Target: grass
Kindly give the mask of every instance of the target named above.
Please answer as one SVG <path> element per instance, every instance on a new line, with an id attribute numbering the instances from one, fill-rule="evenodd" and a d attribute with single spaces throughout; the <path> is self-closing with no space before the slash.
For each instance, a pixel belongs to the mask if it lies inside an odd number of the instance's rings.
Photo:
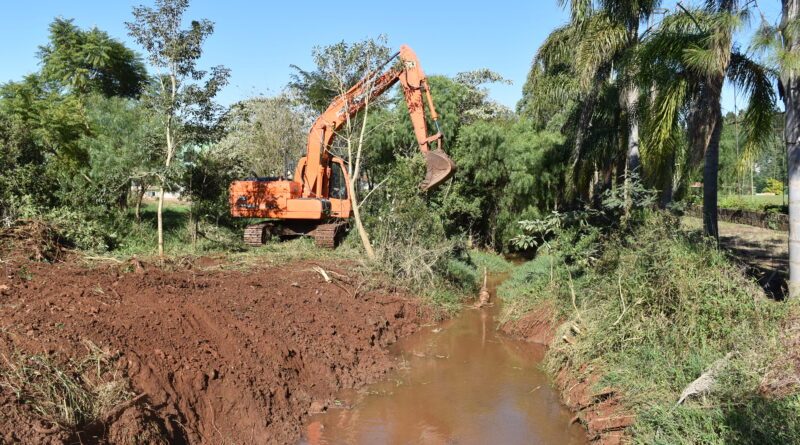
<path id="1" fill-rule="evenodd" d="M 374 262 L 366 261 L 357 235 L 352 231 L 335 250 L 316 248 L 312 239 L 303 237 L 289 240 L 273 240 L 258 248 L 246 246 L 241 239 L 242 229 L 232 228 L 203 223 L 199 227 L 200 236 L 192 243 L 189 224 L 190 218 L 190 206 L 180 202 L 167 202 L 163 211 L 165 259 L 157 258 L 156 205 L 152 203 L 142 206 L 141 223 L 131 223 L 113 250 L 100 253 L 86 252 L 83 257 L 90 261 L 105 261 L 112 260 L 123 262 L 133 257 L 153 260 L 167 264 L 180 263 L 200 257 L 214 257 L 222 261 L 215 268 L 233 270 L 248 270 L 254 266 L 281 265 L 303 260 L 317 260 L 337 262 L 348 261 L 364 275 L 383 276 L 381 282 L 389 282 L 394 286 L 407 289 L 419 296 L 429 305 L 447 314 L 455 313 L 477 288 L 480 277 L 477 264 L 486 264 L 492 272 L 503 270 L 509 265 L 498 255 L 483 252 L 475 252 L 467 257 L 447 259 L 444 270 L 435 270 L 420 264 L 419 246 L 404 246 L 409 252 L 386 252 L 386 257 Z M 415 259 L 414 263 L 398 265 L 392 262 Z M 444 258 L 450 253 L 443 251 L 438 253 Z"/>
<path id="2" fill-rule="evenodd" d="M 787 200 L 786 196 L 776 195 L 729 195 L 725 196 L 719 196 L 718 201 L 718 207 L 723 208 L 772 213 L 788 213 Z"/>
<path id="3" fill-rule="evenodd" d="M 87 341 L 87 354 L 82 358 L 60 362 L 45 354 L 28 354 L 17 351 L 9 357 L 4 355 L 0 368 L 0 385 L 9 389 L 20 402 L 26 404 L 40 417 L 65 429 L 74 431 L 98 419 L 103 414 L 132 397 L 128 382 L 117 374 L 115 365 L 117 357 Z"/>
<path id="4" fill-rule="evenodd" d="M 474 249 L 469 251 L 469 258 L 481 274 L 485 266 L 489 274 L 494 274 L 505 273 L 511 271 L 513 267 L 513 264 L 506 260 L 503 256 L 493 252 L 489 252 L 481 250 Z"/>
<path id="5" fill-rule="evenodd" d="M 656 213 L 635 231 L 606 234 L 594 247 L 588 246 L 584 254 L 557 248 L 515 269 L 498 293 L 505 301 L 503 318 L 511 320 L 544 303 L 556 308 L 556 319 L 567 320 L 556 337 L 574 336 L 574 345 L 560 342 L 547 353 L 545 366 L 551 373 L 566 368 L 577 374 L 579 369 L 595 369 L 604 376 L 597 385 L 620 388 L 626 407 L 638 415 L 634 430 L 636 443 L 659 444 L 800 443 L 800 399 L 796 396 L 775 400 L 758 395 L 764 368 L 780 353 L 779 326 L 787 312 L 787 306 L 764 298 L 764 292 L 714 247 L 680 230 L 675 218 Z M 730 352 L 734 353 L 721 376 L 717 392 L 675 407 L 681 391 L 704 372 L 710 364 Z M 570 325 L 578 326 L 580 334 L 567 331 Z"/>

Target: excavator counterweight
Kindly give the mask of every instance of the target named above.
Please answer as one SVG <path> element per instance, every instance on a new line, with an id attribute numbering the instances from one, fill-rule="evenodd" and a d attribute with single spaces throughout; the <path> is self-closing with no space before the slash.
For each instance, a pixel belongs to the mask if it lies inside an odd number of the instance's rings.
<path id="1" fill-rule="evenodd" d="M 427 79 L 414 52 L 404 44 L 397 53 L 378 69 L 386 66 L 397 56 L 401 61 L 381 74 L 369 73 L 346 92 L 334 98 L 328 108 L 316 119 L 309 132 L 306 154 L 297 164 L 293 179 L 275 178 L 251 178 L 231 183 L 229 203 L 232 216 L 239 217 L 274 219 L 249 225 L 244 232 L 244 243 L 253 246 L 261 245 L 269 236 L 289 236 L 304 235 L 314 237 L 318 246 L 333 247 L 348 225 L 352 215 L 351 186 L 346 163 L 329 152 L 337 133 L 353 117 L 373 100 L 397 83 L 401 84 L 417 142 L 426 162 L 426 175 L 419 188 L 428 191 L 450 178 L 456 170 L 456 165 L 442 149 L 442 136 Z M 429 136 L 427 118 L 432 121 L 438 131 Z"/>

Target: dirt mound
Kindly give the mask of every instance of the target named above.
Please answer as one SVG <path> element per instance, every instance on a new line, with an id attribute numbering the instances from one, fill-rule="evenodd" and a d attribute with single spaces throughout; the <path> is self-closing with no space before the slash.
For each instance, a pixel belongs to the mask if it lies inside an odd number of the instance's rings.
<path id="1" fill-rule="evenodd" d="M 8 227 L 0 227 L 0 256 L 39 261 L 62 261 L 66 255 L 66 250 L 63 245 L 63 239 L 55 227 L 45 222 L 38 220 L 16 220 Z"/>
<path id="2" fill-rule="evenodd" d="M 555 325 L 556 315 L 553 309 L 546 307 L 539 307 L 529 313 L 525 314 L 518 319 L 509 321 L 500 326 L 501 331 L 513 337 L 527 342 L 545 345 L 549 345 L 555 337 Z"/>
<path id="3" fill-rule="evenodd" d="M 0 263 L 0 352 L 23 351 L 55 357 L 79 357 L 85 341 L 106 347 L 119 357 L 119 371 L 140 398 L 104 414 L 99 421 L 78 428 L 81 443 L 128 443 L 132 437 L 156 444 L 165 437 L 172 443 L 291 443 L 299 437 L 303 421 L 313 402 L 316 408 L 328 405 L 337 390 L 374 381 L 394 365 L 383 347 L 416 330 L 425 319 L 424 311 L 412 297 L 395 291 L 373 290 L 364 293 L 364 279 L 344 265 L 319 264 L 333 280 L 328 283 L 309 261 L 246 272 L 199 270 L 196 266 L 167 271 L 138 262 L 89 270 L 75 264 Z M 71 443 L 62 430 L 32 419 L 26 405 L 13 401 L 13 394 L 3 392 L 0 428 L 26 443 Z"/>

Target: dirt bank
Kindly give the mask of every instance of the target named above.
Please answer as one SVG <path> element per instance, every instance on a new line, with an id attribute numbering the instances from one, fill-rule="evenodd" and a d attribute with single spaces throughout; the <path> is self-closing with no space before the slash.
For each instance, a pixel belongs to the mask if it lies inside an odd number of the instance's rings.
<path id="1" fill-rule="evenodd" d="M 143 425 L 167 438 L 170 443 L 291 443 L 298 438 L 307 412 L 325 407 L 337 390 L 373 382 L 394 365 L 383 347 L 416 330 L 431 318 L 415 299 L 401 292 L 380 288 L 347 266 L 305 262 L 244 272 L 201 269 L 198 264 L 187 264 L 167 270 L 135 262 L 89 269 L 74 263 L 47 264 L 34 262 L 0 261 L 0 350 L 5 358 L 21 352 L 46 356 L 57 362 L 86 355 L 86 344 L 99 345 L 115 358 L 114 373 L 129 381 L 136 399 L 114 407 L 77 434 L 36 419 L 31 406 L 20 403 L 8 387 L 0 387 L 0 444 L 18 441 L 25 443 L 130 443 L 144 437 Z M 319 265 L 334 279 L 328 283 L 313 267 Z"/>
<path id="2" fill-rule="evenodd" d="M 615 445 L 626 443 L 628 437 L 626 429 L 633 424 L 635 418 L 623 410 L 618 393 L 612 388 L 598 388 L 597 384 L 601 377 L 600 373 L 584 365 L 576 369 L 565 367 L 559 369 L 554 377 L 554 385 L 560 393 L 563 402 L 575 415 L 572 422 L 579 422 L 586 428 L 589 439 L 596 445 Z M 515 320 L 508 322 L 500 326 L 500 330 L 512 337 L 526 341 L 552 347 L 570 342 L 573 332 L 559 337 L 557 333 L 562 322 L 557 319 L 554 311 L 548 307 L 540 307 Z"/>

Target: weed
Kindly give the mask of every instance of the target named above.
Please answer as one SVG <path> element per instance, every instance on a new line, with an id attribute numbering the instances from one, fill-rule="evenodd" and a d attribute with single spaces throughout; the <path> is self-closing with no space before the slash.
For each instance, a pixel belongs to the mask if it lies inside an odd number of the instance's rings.
<path id="1" fill-rule="evenodd" d="M 29 269 L 26 265 L 19 265 L 18 267 L 18 271 L 17 273 L 19 277 L 27 281 L 31 281 L 33 279 L 33 275 Z"/>
<path id="2" fill-rule="evenodd" d="M 45 354 L 28 354 L 18 350 L 9 357 L 3 356 L 3 362 L 0 366 L 0 385 L 9 389 L 20 402 L 28 405 L 40 416 L 47 421 L 67 429 L 75 430 L 95 420 L 104 413 L 120 403 L 130 398 L 132 394 L 127 381 L 117 375 L 115 364 L 117 357 L 87 341 L 85 345 L 87 349 L 86 356 L 80 359 L 71 359 L 62 363 Z"/>

